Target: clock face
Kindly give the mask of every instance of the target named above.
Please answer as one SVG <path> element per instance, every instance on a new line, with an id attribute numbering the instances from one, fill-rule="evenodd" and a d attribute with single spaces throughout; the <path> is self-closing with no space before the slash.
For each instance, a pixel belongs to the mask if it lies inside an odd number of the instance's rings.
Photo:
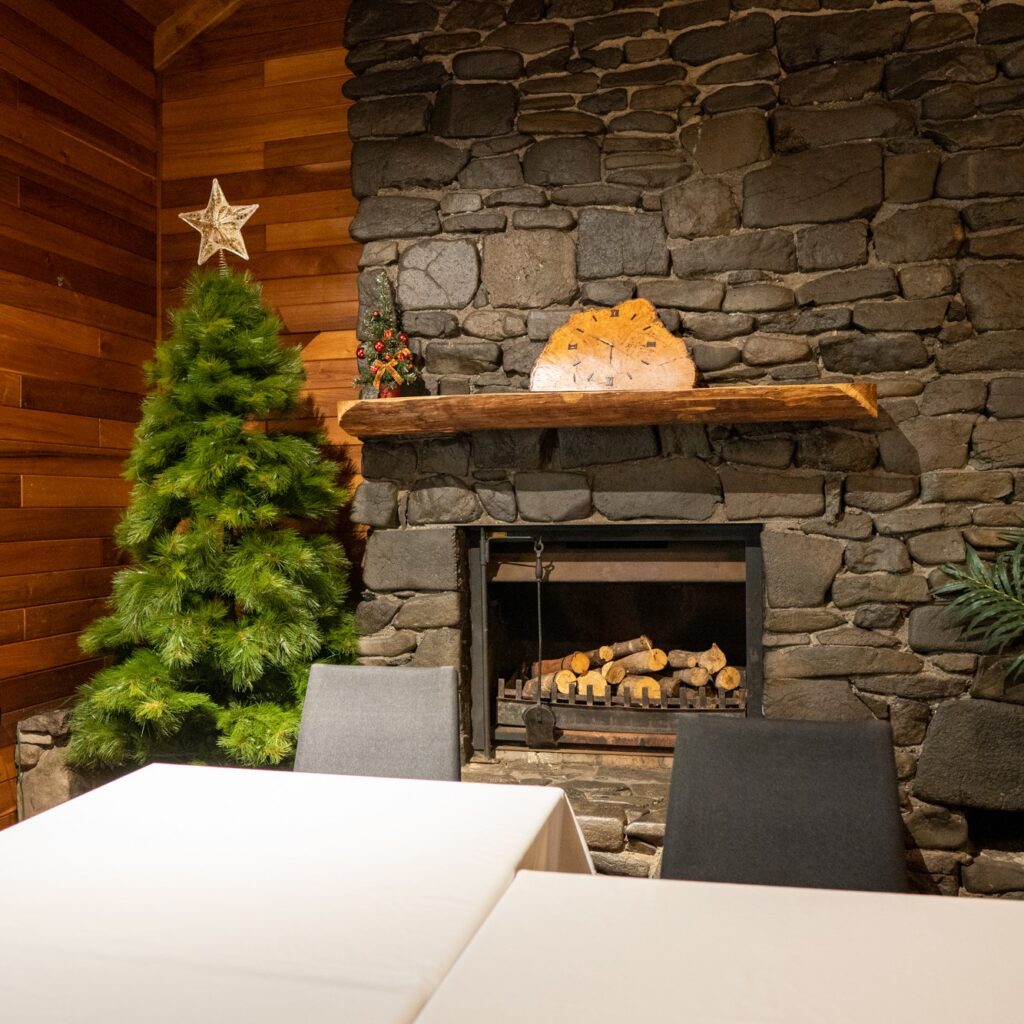
<path id="1" fill-rule="evenodd" d="M 633 300 L 615 308 L 584 312 L 576 315 L 554 333 L 538 360 L 530 381 L 532 390 L 633 390 L 672 389 L 692 386 L 695 379 L 695 369 L 683 342 L 669 333 L 660 322 L 653 307 L 644 300 Z"/>

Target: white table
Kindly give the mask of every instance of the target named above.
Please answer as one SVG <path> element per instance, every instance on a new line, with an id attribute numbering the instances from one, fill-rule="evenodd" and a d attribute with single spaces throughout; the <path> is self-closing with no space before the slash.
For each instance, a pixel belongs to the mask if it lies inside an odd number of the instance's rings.
<path id="1" fill-rule="evenodd" d="M 3 921 L 0 930 L 0 1008 L 5 1019 L 116 1024 L 123 1022 L 338 1021 L 360 1023 L 411 1021 L 521 868 L 591 872 L 590 859 L 565 796 L 556 788 L 447 783 L 181 766 L 152 765 L 0 834 L 0 875 L 4 880 Z"/>
<path id="2" fill-rule="evenodd" d="M 676 1021 L 688 1024 L 870 1024 L 917 1021 L 927 1024 L 1019 1024 L 1024 1018 L 1024 905 L 1011 901 L 575 876 L 521 872 L 417 1019 L 418 1024 L 444 1024 L 479 1019 L 490 1024 L 619 1024 L 630 1020 Z"/>

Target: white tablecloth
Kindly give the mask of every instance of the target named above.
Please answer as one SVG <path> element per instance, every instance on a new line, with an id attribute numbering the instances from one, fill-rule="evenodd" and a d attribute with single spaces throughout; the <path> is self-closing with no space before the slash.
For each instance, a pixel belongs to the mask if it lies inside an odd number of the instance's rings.
<path id="1" fill-rule="evenodd" d="M 558 789 L 152 765 L 0 834 L 0 875 L 4 880 L 3 921 L 0 930 L 0 1006 L 5 1017 L 43 1022 L 274 1021 L 398 1022 L 414 1017 L 521 867 L 590 872 L 590 860 L 567 802 Z"/>
<path id="2" fill-rule="evenodd" d="M 895 1022 L 1018 1024 L 1024 1019 L 1024 904 L 1008 901 L 561 875 L 523 872 L 516 879 L 416 1021 L 420 1024 L 449 1024 L 477 1019 L 493 1024 L 621 1024 L 625 1021 L 668 1021 L 697 1024 L 884 1024 Z"/>

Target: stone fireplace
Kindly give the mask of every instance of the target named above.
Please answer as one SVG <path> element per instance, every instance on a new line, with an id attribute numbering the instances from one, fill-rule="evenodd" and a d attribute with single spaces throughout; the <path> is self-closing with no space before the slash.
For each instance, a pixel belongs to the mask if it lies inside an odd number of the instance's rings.
<path id="1" fill-rule="evenodd" d="M 473 531 L 549 527 L 759 525 L 764 568 L 763 709 L 770 716 L 890 720 L 914 881 L 929 892 L 1024 893 L 1024 845 L 1008 816 L 1024 812 L 1024 692 L 951 625 L 933 592 L 970 543 L 985 556 L 1006 546 L 1005 530 L 1019 525 L 1024 481 L 1024 249 L 1022 241 L 1024 5 L 951 2 L 938 11 L 902 0 L 841 10 L 833 0 L 768 5 L 710 0 L 660 4 L 609 0 L 355 3 L 349 27 L 353 189 L 362 201 L 351 231 L 365 242 L 363 295 L 372 302 L 372 275 L 385 271 L 425 365 L 427 391 L 449 396 L 521 391 L 544 340 L 576 309 L 638 297 L 650 299 L 668 327 L 686 339 L 707 386 L 867 380 L 878 385 L 879 417 L 864 421 L 526 429 L 368 440 L 353 515 L 370 526 L 359 618 L 368 662 L 463 665 L 467 753 L 473 736 L 470 555 Z"/>

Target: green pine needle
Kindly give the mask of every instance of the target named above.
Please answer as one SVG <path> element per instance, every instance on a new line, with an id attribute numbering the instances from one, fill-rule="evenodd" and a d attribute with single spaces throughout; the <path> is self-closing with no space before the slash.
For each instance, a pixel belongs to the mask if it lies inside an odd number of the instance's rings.
<path id="1" fill-rule="evenodd" d="M 329 535 L 297 530 L 292 524 L 305 521 L 328 531 L 347 497 L 337 485 L 337 467 L 321 455 L 318 438 L 250 428 L 268 418 L 285 419 L 295 408 L 305 379 L 300 349 L 279 343 L 280 322 L 263 306 L 260 288 L 245 275 L 198 272 L 188 283 L 185 305 L 173 314 L 171 337 L 159 345 L 146 371 L 150 388 L 124 474 L 135 486 L 115 538 L 135 561 L 116 575 L 108 614 L 95 621 L 82 637 L 82 648 L 93 655 L 112 654 L 115 662 L 78 690 L 68 757 L 78 767 L 97 769 L 143 764 L 156 757 L 190 760 L 220 759 L 251 766 L 282 764 L 292 757 L 309 666 L 314 660 L 351 661 L 355 655 L 355 626 L 346 606 L 348 561 L 340 544 Z"/>

